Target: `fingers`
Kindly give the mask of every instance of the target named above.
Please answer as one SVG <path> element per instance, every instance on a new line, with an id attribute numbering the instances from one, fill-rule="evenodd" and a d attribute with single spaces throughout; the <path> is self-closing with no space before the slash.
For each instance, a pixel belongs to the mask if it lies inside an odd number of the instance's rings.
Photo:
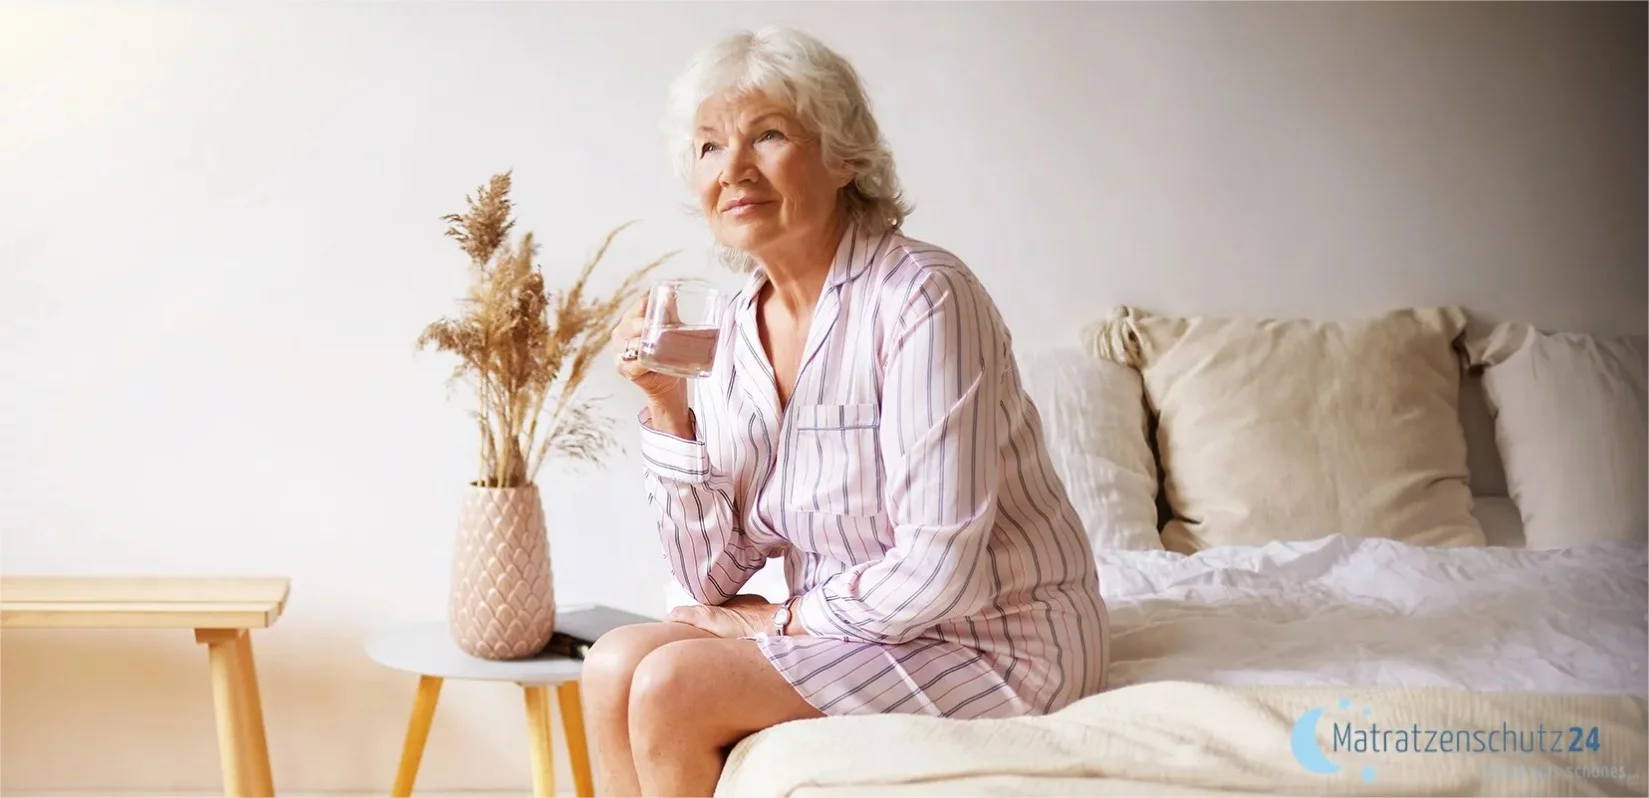
<path id="1" fill-rule="evenodd" d="M 639 301 L 632 305 L 614 328 L 609 341 L 617 350 L 614 355 L 618 371 L 624 378 L 633 382 L 650 372 L 636 360 L 625 359 L 625 352 L 632 340 L 639 339 L 644 328 L 647 299 L 644 295 Z"/>
<path id="2" fill-rule="evenodd" d="M 654 374 L 640 359 L 625 359 L 623 349 L 627 347 L 631 338 L 626 338 L 620 344 L 620 351 L 615 354 L 617 369 L 624 378 L 639 385 L 641 381 Z"/>
<path id="3" fill-rule="evenodd" d="M 667 616 L 666 621 L 691 626 L 712 634 L 717 634 L 717 630 L 708 621 L 707 614 L 702 606 L 691 605 L 673 608 Z"/>
<path id="4" fill-rule="evenodd" d="M 643 329 L 639 321 L 628 321 L 616 326 L 612 338 L 612 343 L 618 346 L 621 352 L 624 345 L 642 337 Z"/>
<path id="5" fill-rule="evenodd" d="M 726 638 L 737 638 L 745 636 L 749 633 L 749 628 L 756 628 L 762 624 L 757 623 L 753 626 L 739 613 L 726 608 L 702 605 L 687 605 L 672 608 L 667 616 L 666 621 L 689 625 L 716 636 Z"/>
<path id="6" fill-rule="evenodd" d="M 647 303 L 647 299 L 644 295 L 637 303 L 633 304 L 629 310 L 623 315 L 610 336 L 610 341 L 621 346 L 629 339 L 638 336 L 645 325 L 645 318 Z"/>

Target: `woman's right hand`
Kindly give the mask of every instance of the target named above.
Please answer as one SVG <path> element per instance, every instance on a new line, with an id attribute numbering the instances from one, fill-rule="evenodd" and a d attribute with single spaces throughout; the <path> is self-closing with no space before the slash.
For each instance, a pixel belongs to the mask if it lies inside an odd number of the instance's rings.
<path id="1" fill-rule="evenodd" d="M 642 390 L 656 420 L 677 419 L 686 422 L 688 406 L 685 379 L 652 371 L 639 360 L 624 360 L 624 351 L 631 341 L 639 341 L 645 332 L 647 299 L 644 297 L 629 310 L 614 329 L 611 340 L 617 351 L 616 356 L 619 373 Z"/>

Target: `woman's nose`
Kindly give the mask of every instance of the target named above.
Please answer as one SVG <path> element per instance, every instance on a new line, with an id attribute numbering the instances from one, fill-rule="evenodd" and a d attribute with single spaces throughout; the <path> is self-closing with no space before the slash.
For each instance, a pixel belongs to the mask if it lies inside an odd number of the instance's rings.
<path id="1" fill-rule="evenodd" d="M 750 182 L 756 176 L 757 172 L 750 148 L 740 144 L 733 144 L 726 151 L 721 174 L 721 183 L 725 186 L 741 183 Z"/>

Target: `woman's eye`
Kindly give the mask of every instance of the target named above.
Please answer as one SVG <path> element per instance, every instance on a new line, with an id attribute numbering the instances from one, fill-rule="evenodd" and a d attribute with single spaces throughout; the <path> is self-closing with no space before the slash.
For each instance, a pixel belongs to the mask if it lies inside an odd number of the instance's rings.
<path id="1" fill-rule="evenodd" d="M 782 134 L 776 130 L 767 130 L 758 137 L 758 140 L 765 140 L 782 138 Z"/>
<path id="2" fill-rule="evenodd" d="M 709 153 L 715 146 L 713 143 L 708 143 L 708 142 L 701 145 L 699 153 L 702 156 Z"/>

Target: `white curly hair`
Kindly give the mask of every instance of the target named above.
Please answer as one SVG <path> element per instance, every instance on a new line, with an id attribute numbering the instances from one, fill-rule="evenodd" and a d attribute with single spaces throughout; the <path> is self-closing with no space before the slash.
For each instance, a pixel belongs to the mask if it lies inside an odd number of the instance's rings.
<path id="1" fill-rule="evenodd" d="M 848 164 L 855 177 L 841 192 L 842 208 L 849 222 L 870 235 L 899 229 L 913 209 L 903 198 L 891 151 L 882 135 L 857 71 L 847 60 L 810 35 L 786 27 L 770 27 L 729 35 L 699 54 L 670 88 L 666 131 L 671 157 L 683 182 L 690 181 L 694 161 L 695 118 L 701 105 L 712 98 L 758 92 L 793 109 L 800 123 L 819 138 L 825 161 Z M 748 254 L 717 245 L 719 260 L 736 270 L 748 271 L 756 265 Z"/>

